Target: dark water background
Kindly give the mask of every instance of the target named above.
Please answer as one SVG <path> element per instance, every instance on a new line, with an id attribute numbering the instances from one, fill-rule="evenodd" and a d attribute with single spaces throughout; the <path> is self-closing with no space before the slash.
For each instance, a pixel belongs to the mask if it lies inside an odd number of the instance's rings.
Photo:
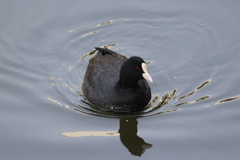
<path id="1" fill-rule="evenodd" d="M 219 0 L 207 1 L 185 0 L 179 1 L 175 0 L 127 1 L 92 0 L 46 1 L 14 0 L 10 1 L 0 0 L 0 124 L 1 128 L 0 137 L 0 159 L 7 159 L 98 159 L 138 159 L 140 155 L 142 159 L 159 159 L 238 160 L 240 156 L 240 106 L 240 90 L 239 85 L 240 71 L 240 0 Z M 148 70 L 153 79 L 154 83 L 150 85 L 152 89 L 153 100 L 150 107 L 145 112 L 128 115 L 120 115 L 108 113 L 104 113 L 93 108 L 83 99 L 81 87 L 91 51 L 97 46 L 106 46 L 129 57 L 137 55 L 152 63 L 148 65 Z"/>

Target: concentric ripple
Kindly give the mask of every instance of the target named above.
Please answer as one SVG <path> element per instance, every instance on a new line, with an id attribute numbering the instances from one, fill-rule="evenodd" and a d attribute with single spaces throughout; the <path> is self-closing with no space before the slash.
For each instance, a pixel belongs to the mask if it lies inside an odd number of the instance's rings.
<path id="1" fill-rule="evenodd" d="M 96 106 L 87 101 L 83 94 L 82 89 L 83 77 L 89 60 L 96 52 L 95 48 L 85 53 L 90 48 L 98 47 L 109 48 L 114 47 L 116 51 L 124 48 L 122 46 L 116 47 L 119 43 L 115 43 L 111 40 L 101 38 L 104 37 L 108 37 L 115 32 L 112 26 L 117 23 L 119 25 L 125 22 L 132 22 L 128 19 L 122 20 L 110 20 L 87 27 L 83 26 L 71 29 L 64 35 L 68 45 L 63 44 L 62 47 L 63 52 L 67 52 L 71 48 L 77 48 L 78 43 L 82 42 L 78 50 L 79 54 L 79 58 L 76 57 L 74 64 L 68 61 L 61 64 L 65 68 L 60 77 L 51 79 L 51 86 L 55 86 L 55 90 L 66 96 L 66 100 L 60 100 L 60 97 L 55 98 L 47 97 L 47 99 L 64 107 L 84 114 L 109 118 L 133 117 L 137 118 L 146 117 L 172 112 L 180 110 L 182 106 L 200 102 L 214 97 L 214 93 L 210 95 L 207 95 L 203 92 L 199 92 L 202 88 L 206 88 L 213 78 L 211 78 L 210 68 L 205 66 L 206 60 L 214 58 L 210 56 L 205 57 L 202 55 L 207 55 L 206 50 L 211 50 L 215 47 L 217 36 L 212 29 L 207 27 L 204 23 L 197 20 L 192 20 L 193 23 L 185 24 L 170 16 L 164 17 L 159 22 L 154 19 L 149 19 L 147 24 L 151 25 L 153 32 L 150 33 L 149 37 L 161 38 L 161 43 L 160 48 L 165 51 L 169 52 L 168 56 L 162 56 L 156 60 L 150 57 L 146 59 L 150 61 L 146 64 L 154 63 L 152 64 L 161 63 L 157 60 L 164 62 L 172 60 L 172 65 L 170 62 L 167 67 L 159 69 L 156 64 L 153 70 L 153 75 L 160 75 L 163 77 L 162 82 L 165 86 L 170 85 L 170 78 L 177 80 L 177 84 L 172 91 L 167 91 L 164 95 L 160 96 L 160 89 L 156 93 L 156 89 L 149 105 L 140 111 L 129 114 L 122 114 L 111 112 L 107 112 L 103 111 Z M 195 89 L 186 94 L 182 95 L 180 93 L 185 92 L 178 88 L 181 84 L 185 83 L 185 91 L 188 82 L 195 82 L 203 74 L 208 80 L 202 80 Z M 139 21 L 139 20 L 134 23 L 128 23 L 129 28 L 139 30 L 139 26 L 146 27 L 144 21 Z M 238 96 L 222 99 L 213 104 L 215 105 L 235 100 L 240 98 L 239 94 Z M 121 31 L 124 34 L 119 38 L 124 40 L 125 36 L 129 36 L 129 41 L 130 43 L 132 38 L 136 40 L 140 39 L 141 34 L 137 34 L 135 38 Z M 164 45 L 171 41 L 177 45 L 173 48 L 167 50 Z M 185 41 L 178 41 L 174 39 L 176 34 L 180 37 L 184 35 Z M 201 40 L 209 37 L 211 35 L 211 44 Z M 186 49 L 183 47 L 187 41 L 192 46 Z M 159 23 L 164 24 L 161 31 L 159 31 Z M 172 32 L 165 31 L 164 29 L 168 28 L 171 27 Z M 208 107 L 213 106 L 212 103 L 208 105 L 203 105 L 203 107 Z M 189 52 L 193 52 L 192 56 L 195 58 L 189 57 Z M 159 85 L 159 81 L 157 79 L 155 87 Z M 171 79 L 171 86 L 176 82 Z M 196 97 L 195 92 L 202 96 Z M 197 54 L 200 52 L 204 53 L 201 55 Z M 94 45 L 90 43 L 94 41 Z M 145 47 L 148 47 L 148 42 Z M 179 51 L 183 54 L 178 54 Z M 138 53 L 137 49 L 135 52 Z M 200 38 L 195 37 L 200 36 Z"/>
<path id="2" fill-rule="evenodd" d="M 170 92 L 166 92 L 163 96 L 160 97 L 160 93 L 152 97 L 151 101 L 148 106 L 141 110 L 140 111 L 129 114 L 122 114 L 111 112 L 102 111 L 101 109 L 87 101 L 83 94 L 82 90 L 76 90 L 72 88 L 66 84 L 65 86 L 71 93 L 80 98 L 79 101 L 74 101 L 72 105 L 66 105 L 61 103 L 56 100 L 52 99 L 49 96 L 47 99 L 53 102 L 57 103 L 63 107 L 85 114 L 109 118 L 113 118 L 132 117 L 136 118 L 147 117 L 161 114 L 180 110 L 182 105 L 188 105 L 193 103 L 197 103 L 212 97 L 212 95 L 204 95 L 200 97 L 193 101 L 186 101 L 182 102 L 183 100 L 188 98 L 194 94 L 198 91 L 207 86 L 212 80 L 213 79 L 208 79 L 208 80 L 199 85 L 198 87 L 191 92 L 185 95 L 179 97 L 179 93 L 176 89 Z M 91 58 L 96 52 L 96 50 L 94 49 L 80 58 L 79 59 L 77 63 L 82 63 L 85 58 L 87 57 Z M 229 98 L 224 100 L 222 100 L 214 105 L 228 101 L 234 100 L 240 98 L 240 96 L 236 96 L 238 97 Z M 117 45 L 115 44 L 109 44 L 101 47 L 105 48 L 109 48 Z"/>

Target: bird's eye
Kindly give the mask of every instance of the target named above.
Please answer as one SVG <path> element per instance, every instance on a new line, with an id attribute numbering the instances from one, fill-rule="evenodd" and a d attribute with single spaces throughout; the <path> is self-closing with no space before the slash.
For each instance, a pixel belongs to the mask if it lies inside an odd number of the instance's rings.
<path id="1" fill-rule="evenodd" d="M 136 68 L 136 69 L 140 69 L 137 65 Z"/>

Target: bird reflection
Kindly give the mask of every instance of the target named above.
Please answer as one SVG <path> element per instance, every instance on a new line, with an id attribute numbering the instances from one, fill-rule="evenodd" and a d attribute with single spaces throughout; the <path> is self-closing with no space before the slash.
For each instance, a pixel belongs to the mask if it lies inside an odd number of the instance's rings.
<path id="1" fill-rule="evenodd" d="M 152 145 L 147 143 L 141 138 L 137 135 L 138 133 L 138 128 L 137 130 L 138 121 L 135 119 L 137 118 L 121 118 L 120 121 L 120 127 L 118 132 L 116 131 L 82 131 L 64 132 L 60 134 L 60 135 L 73 138 L 82 137 L 91 137 L 93 136 L 104 137 L 119 136 L 120 134 L 120 139 L 123 145 L 128 149 L 131 154 L 137 156 L 141 156 L 145 151 L 147 149 L 152 147 Z"/>
<path id="2" fill-rule="evenodd" d="M 138 121 L 135 119 L 137 118 L 124 118 L 120 119 L 120 127 L 119 131 L 118 131 L 120 135 L 120 139 L 123 145 L 128 149 L 131 154 L 137 156 L 141 156 L 145 151 L 147 149 L 152 147 L 152 145 L 147 143 L 141 138 L 137 135 L 138 129 L 137 130 Z"/>

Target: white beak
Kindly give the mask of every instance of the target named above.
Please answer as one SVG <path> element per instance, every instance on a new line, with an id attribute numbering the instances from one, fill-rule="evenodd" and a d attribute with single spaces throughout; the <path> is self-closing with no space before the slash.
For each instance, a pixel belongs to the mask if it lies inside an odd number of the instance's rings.
<path id="1" fill-rule="evenodd" d="M 147 67 L 145 63 L 142 63 L 142 68 L 144 73 L 142 74 L 143 78 L 152 83 L 153 83 L 153 81 L 151 77 L 148 73 L 147 71 Z"/>

